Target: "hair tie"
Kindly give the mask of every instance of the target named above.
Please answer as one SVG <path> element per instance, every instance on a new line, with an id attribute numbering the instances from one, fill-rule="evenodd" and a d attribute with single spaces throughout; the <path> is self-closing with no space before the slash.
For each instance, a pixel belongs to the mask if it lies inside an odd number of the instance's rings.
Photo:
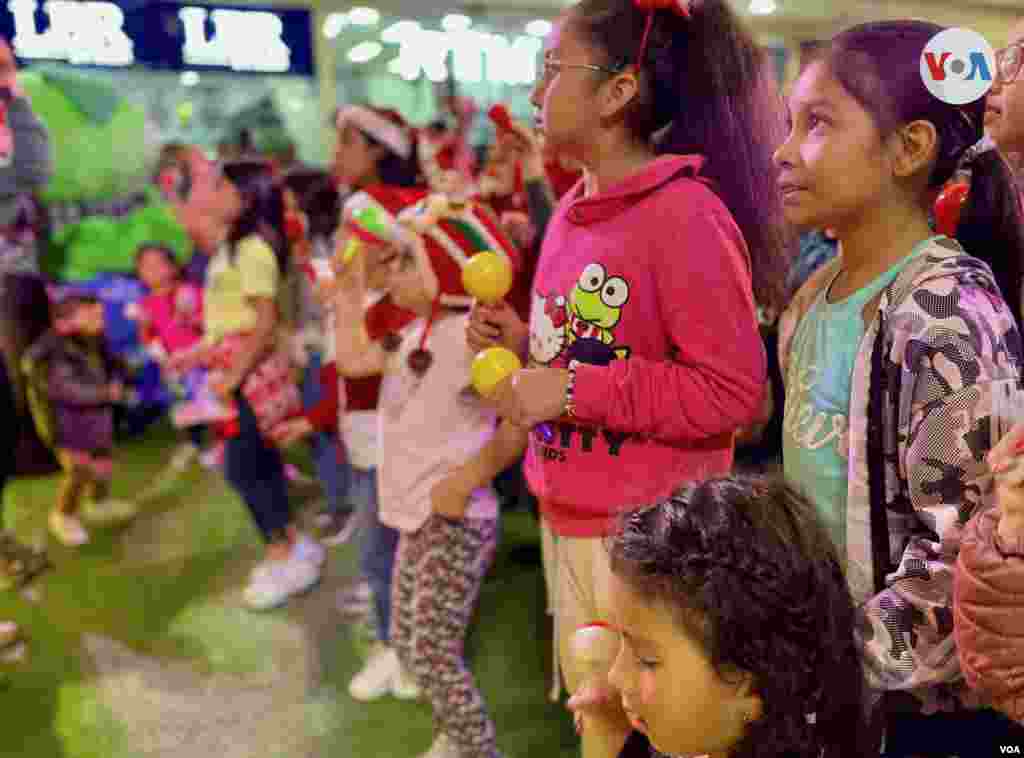
<path id="1" fill-rule="evenodd" d="M 659 10 L 669 10 L 682 17 L 688 19 L 692 18 L 690 6 L 691 0 L 633 0 L 635 6 L 642 11 L 647 11 L 647 17 L 636 64 L 638 70 L 641 68 L 646 51 L 649 37 L 653 25 L 654 13 Z"/>

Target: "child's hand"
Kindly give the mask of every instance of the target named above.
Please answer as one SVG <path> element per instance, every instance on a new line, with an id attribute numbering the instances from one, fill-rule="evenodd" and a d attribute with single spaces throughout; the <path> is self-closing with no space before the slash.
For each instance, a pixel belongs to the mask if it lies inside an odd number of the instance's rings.
<path id="1" fill-rule="evenodd" d="M 987 458 L 990 468 L 996 476 L 996 499 L 1001 515 L 998 527 L 999 535 L 1007 541 L 1024 536 L 1024 456 L 1024 452 L 1017 449 L 1024 440 L 1024 424 L 1018 424 L 991 450 Z"/>
<path id="2" fill-rule="evenodd" d="M 313 431 L 312 426 L 304 416 L 283 421 L 271 430 L 271 436 L 276 444 L 283 447 L 289 446 L 302 439 L 310 435 Z"/>
<path id="3" fill-rule="evenodd" d="M 445 477 L 431 489 L 431 504 L 433 512 L 447 518 L 459 520 L 463 519 L 472 491 L 457 473 Z"/>
<path id="4" fill-rule="evenodd" d="M 474 307 L 467 325 L 466 334 L 467 343 L 474 352 L 498 345 L 519 354 L 528 336 L 528 328 L 515 311 L 506 301 L 491 305 L 478 302 Z"/>
<path id="5" fill-rule="evenodd" d="M 621 737 L 624 743 L 633 729 L 622 707 L 620 694 L 605 681 L 586 682 L 568 699 L 567 706 L 573 714 L 577 735 L 586 732 L 600 734 L 608 738 Z"/>
<path id="6" fill-rule="evenodd" d="M 108 386 L 108 395 L 111 403 L 120 403 L 124 397 L 125 392 L 124 385 L 120 382 L 111 382 Z"/>
<path id="7" fill-rule="evenodd" d="M 569 372 L 562 369 L 542 368 L 520 370 L 500 383 L 485 400 L 494 408 L 499 416 L 518 426 L 531 427 L 543 422 L 559 418 L 565 410 L 567 385 L 569 381 Z"/>
<path id="8" fill-rule="evenodd" d="M 333 282 L 333 289 L 336 302 L 344 301 L 357 302 L 361 309 L 367 288 L 367 255 L 369 251 L 366 245 L 360 245 L 355 253 L 349 260 L 345 261 L 345 253 L 349 238 L 339 237 L 336 246 L 332 264 L 335 274 Z"/>

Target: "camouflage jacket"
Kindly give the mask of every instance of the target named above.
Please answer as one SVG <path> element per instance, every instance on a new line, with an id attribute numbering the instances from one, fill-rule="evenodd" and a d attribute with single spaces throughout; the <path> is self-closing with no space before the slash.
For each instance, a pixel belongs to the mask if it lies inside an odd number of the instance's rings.
<path id="1" fill-rule="evenodd" d="M 991 476 L 984 457 L 992 445 L 990 423 L 993 390 L 1018 383 L 1022 361 L 1020 334 L 986 264 L 967 255 L 955 241 L 941 237 L 906 266 L 894 282 L 864 308 L 866 331 L 860 344 L 850 387 L 846 575 L 862 611 L 859 633 L 868 677 L 874 694 L 889 693 L 888 703 L 905 698 L 907 706 L 925 713 L 985 705 L 963 683 L 953 636 L 953 575 L 963 528 L 974 511 L 992 502 Z M 785 377 L 787 354 L 797 325 L 823 287 L 832 281 L 842 264 L 839 257 L 811 276 L 780 320 L 780 359 Z"/>

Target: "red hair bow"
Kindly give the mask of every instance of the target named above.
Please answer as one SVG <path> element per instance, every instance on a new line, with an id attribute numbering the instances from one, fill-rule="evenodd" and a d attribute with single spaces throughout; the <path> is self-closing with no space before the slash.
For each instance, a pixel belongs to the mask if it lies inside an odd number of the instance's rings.
<path id="1" fill-rule="evenodd" d="M 669 10 L 686 19 L 691 19 L 690 0 L 633 0 L 636 7 L 643 11 L 647 11 L 647 17 L 636 64 L 638 71 L 642 66 L 653 21 L 656 10 Z"/>
<path id="2" fill-rule="evenodd" d="M 689 0 L 634 0 L 635 6 L 641 10 L 647 11 L 670 10 L 685 18 L 690 18 L 691 16 Z"/>

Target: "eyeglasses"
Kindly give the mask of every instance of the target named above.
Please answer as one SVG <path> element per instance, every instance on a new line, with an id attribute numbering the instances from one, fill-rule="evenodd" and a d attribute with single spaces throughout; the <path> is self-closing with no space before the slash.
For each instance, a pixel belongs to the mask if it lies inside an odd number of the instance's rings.
<path id="1" fill-rule="evenodd" d="M 573 63 L 564 63 L 555 59 L 544 59 L 542 73 L 542 82 L 545 84 L 550 83 L 553 78 L 559 74 L 561 70 L 570 68 L 583 69 L 613 75 L 620 73 L 620 71 L 605 67 L 598 66 L 593 64 Z"/>
<path id="2" fill-rule="evenodd" d="M 1024 63 L 1024 42 L 1018 42 L 996 52 L 996 66 L 999 82 L 1004 85 L 1013 83 L 1017 78 Z"/>

